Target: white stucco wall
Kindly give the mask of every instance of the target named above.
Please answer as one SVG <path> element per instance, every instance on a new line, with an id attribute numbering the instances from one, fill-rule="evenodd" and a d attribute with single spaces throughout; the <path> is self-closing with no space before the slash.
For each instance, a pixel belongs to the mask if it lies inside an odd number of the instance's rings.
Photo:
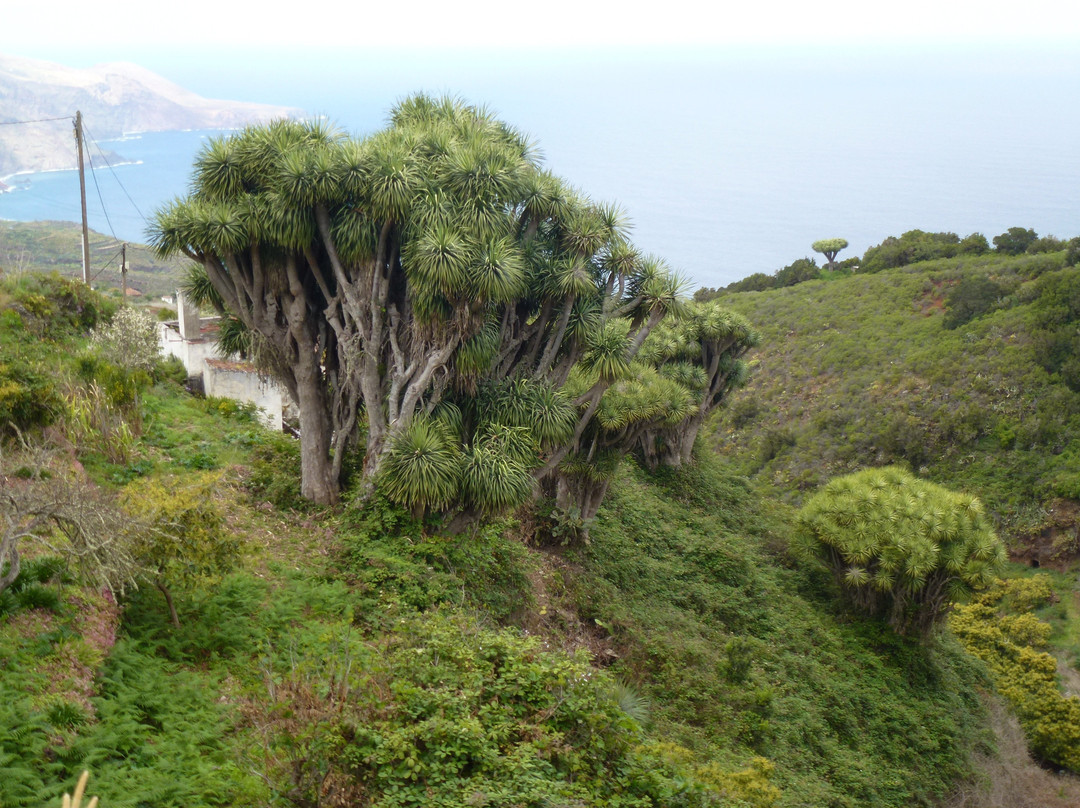
<path id="1" fill-rule="evenodd" d="M 216 359 L 221 357 L 214 342 L 210 340 L 202 340 L 192 341 L 183 339 L 175 322 L 165 322 L 159 324 L 159 341 L 163 353 L 166 357 L 174 356 L 182 362 L 187 371 L 189 376 L 198 376 L 202 375 L 205 359 Z"/>
<path id="2" fill-rule="evenodd" d="M 204 389 L 207 396 L 233 399 L 238 401 L 254 403 L 260 409 L 260 420 L 268 427 L 280 431 L 282 427 L 282 393 L 280 388 L 270 380 L 263 381 L 253 369 L 236 367 L 237 363 L 224 363 L 217 360 L 203 362 L 203 373 Z"/>
<path id="3" fill-rule="evenodd" d="M 268 428 L 281 430 L 283 425 L 283 389 L 271 380 L 263 381 L 255 371 L 243 363 L 223 360 L 213 337 L 215 325 L 214 320 L 200 318 L 198 308 L 186 302 L 184 296 L 178 291 L 177 298 L 180 320 L 159 323 L 159 340 L 164 356 L 176 356 L 182 363 L 190 377 L 201 377 L 205 395 L 221 398 L 229 398 L 246 403 L 254 403 L 260 410 L 260 418 Z M 285 405 L 292 404 L 285 394 Z"/>

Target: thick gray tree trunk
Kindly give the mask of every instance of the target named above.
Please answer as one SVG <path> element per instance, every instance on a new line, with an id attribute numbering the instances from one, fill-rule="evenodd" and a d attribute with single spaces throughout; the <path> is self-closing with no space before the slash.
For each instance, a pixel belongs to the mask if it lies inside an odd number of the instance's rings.
<path id="1" fill-rule="evenodd" d="M 338 502 L 340 490 L 339 482 L 334 473 L 331 451 L 333 431 L 325 389 L 315 363 L 317 357 L 302 354 L 295 373 L 300 423 L 301 467 L 301 493 L 304 498 L 322 505 L 332 505 Z"/>

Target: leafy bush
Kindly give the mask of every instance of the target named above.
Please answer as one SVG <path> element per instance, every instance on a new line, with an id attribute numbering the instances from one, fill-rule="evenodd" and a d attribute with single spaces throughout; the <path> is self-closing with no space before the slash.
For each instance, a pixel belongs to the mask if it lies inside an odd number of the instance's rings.
<path id="1" fill-rule="evenodd" d="M 927 428 L 917 417 L 905 412 L 892 413 L 884 419 L 877 437 L 879 446 L 888 458 L 906 462 L 912 468 L 917 470 L 929 459 L 930 455 L 927 438 Z"/>
<path id="2" fill-rule="evenodd" d="M 864 273 L 873 273 L 914 263 L 964 254 L 977 254 L 984 251 L 985 238 L 978 234 L 973 234 L 962 240 L 955 233 L 947 232 L 930 233 L 919 230 L 904 232 L 900 238 L 894 237 L 886 238 L 881 244 L 867 249 L 860 266 L 860 271 Z"/>
<path id="3" fill-rule="evenodd" d="M 758 454 L 758 463 L 764 465 L 776 457 L 786 449 L 796 445 L 797 439 L 793 431 L 789 428 L 768 429 L 763 435 Z"/>
<path id="4" fill-rule="evenodd" d="M 185 384 L 188 378 L 187 370 L 180 359 L 174 356 L 169 356 L 158 363 L 154 368 L 153 377 L 156 382 L 166 382 L 181 386 Z"/>
<path id="5" fill-rule="evenodd" d="M 650 474 L 625 463 L 591 532 L 591 545 L 575 549 L 559 579 L 566 595 L 549 603 L 548 631 L 559 631 L 569 611 L 578 619 L 561 630 L 589 632 L 591 648 L 610 648 L 619 655 L 613 669 L 649 699 L 653 733 L 670 745 L 692 749 L 699 761 L 715 760 L 725 772 L 750 769 L 742 762 L 765 753 L 776 765 L 766 784 L 784 792 L 778 804 L 846 807 L 936 805 L 957 778 L 966 775 L 966 751 L 979 739 L 982 706 L 976 689 L 989 685 L 981 667 L 944 634 L 929 643 L 897 635 L 881 623 L 836 616 L 820 583 L 772 546 L 788 538 L 789 509 L 773 501 L 762 501 L 727 465 L 705 454 L 691 466 Z M 747 794 L 727 792 L 734 805 L 754 804 Z"/>
<path id="6" fill-rule="evenodd" d="M 979 233 L 973 233 L 961 240 L 958 246 L 958 255 L 981 255 L 989 252 L 990 247 L 986 237 Z"/>
<path id="7" fill-rule="evenodd" d="M 1075 326 L 1080 320 L 1080 269 L 1070 268 L 1040 276 L 1035 283 L 1037 297 L 1034 303 L 1035 319 L 1038 329 L 1033 335 L 1038 362 L 1049 372 L 1058 373 L 1071 390 L 1080 392 L 1080 339 Z"/>
<path id="8" fill-rule="evenodd" d="M 958 606 L 949 620 L 950 627 L 967 650 L 986 664 L 994 678 L 997 689 L 1014 709 L 1027 736 L 1032 752 L 1043 761 L 1080 773 L 1080 700 L 1075 696 L 1065 697 L 1058 688 L 1056 659 L 1044 650 L 1051 628 L 1028 611 L 1016 615 L 1015 611 L 1048 603 L 1053 594 L 1046 576 L 1035 576 L 1029 579 L 1017 579 L 1001 583 L 969 604 Z"/>
<path id="9" fill-rule="evenodd" d="M 1063 263 L 1065 267 L 1069 267 L 1076 266 L 1080 261 L 1080 237 L 1074 237 L 1068 241 L 1065 247 L 1065 255 Z"/>
<path id="10" fill-rule="evenodd" d="M 1019 255 L 1027 251 L 1029 247 L 1035 243 L 1038 237 L 1034 230 L 1017 227 L 1011 227 L 1006 232 L 994 237 L 993 242 L 996 251 L 1008 255 Z"/>
<path id="11" fill-rule="evenodd" d="M 41 609 L 56 612 L 60 611 L 62 605 L 59 594 L 54 588 L 35 584 L 30 584 L 15 592 L 15 597 L 19 606 L 25 609 Z"/>
<path id="12" fill-rule="evenodd" d="M 364 619 L 373 619 L 386 612 L 425 610 L 441 604 L 464 604 L 483 610 L 502 623 L 520 615 L 532 600 L 528 574 L 531 568 L 526 550 L 518 540 L 508 535 L 508 524 L 501 522 L 490 524 L 467 535 L 446 536 L 424 530 L 425 526 L 378 493 L 347 515 L 341 533 L 347 568 L 362 597 Z"/>
<path id="13" fill-rule="evenodd" d="M 61 610 L 62 604 L 56 589 L 44 585 L 57 581 L 67 582 L 71 579 L 66 574 L 66 565 L 63 559 L 56 556 L 41 556 L 21 563 L 19 572 L 6 589 L 0 592 L 0 616 L 12 613 L 21 608 L 27 609 L 40 608 L 56 612 Z M 0 570 L 0 574 L 7 573 L 11 563 L 5 560 Z"/>
<path id="14" fill-rule="evenodd" d="M 240 554 L 240 540 L 225 527 L 224 515 L 218 503 L 217 490 L 222 485 L 220 475 L 207 472 L 180 477 L 135 480 L 123 489 L 121 500 L 125 510 L 139 520 L 142 527 L 133 550 L 146 567 L 153 571 L 155 583 L 165 596 L 174 623 L 180 622 L 170 593 L 171 586 L 227 571 L 234 565 Z"/>
<path id="15" fill-rule="evenodd" d="M 963 593 L 989 585 L 1005 561 L 1005 552 L 978 500 L 917 479 L 897 467 L 868 470 L 833 480 L 799 511 L 798 529 L 791 545 L 795 556 L 830 570 L 851 602 L 870 614 L 885 616 L 894 630 L 928 632 L 944 618 L 953 601 Z"/>
<path id="16" fill-rule="evenodd" d="M 972 275 L 964 278 L 950 291 L 946 298 L 946 314 L 943 320 L 943 326 L 949 329 L 956 328 L 990 311 L 1003 295 L 1004 289 L 985 275 Z"/>
<path id="17" fill-rule="evenodd" d="M 762 405 L 756 396 L 738 396 L 729 407 L 727 418 L 735 429 L 744 427 L 753 421 L 762 412 Z"/>
<path id="18" fill-rule="evenodd" d="M 16 359 L 8 362 L 0 361 L 0 435 L 9 434 L 13 428 L 23 431 L 48 425 L 54 421 L 63 408 L 62 400 L 56 391 L 53 381 L 44 370 L 23 360 Z"/>
<path id="19" fill-rule="evenodd" d="M 1028 254 L 1036 254 L 1054 252 L 1058 252 L 1066 248 L 1066 243 L 1060 239 L 1053 236 L 1044 236 L 1033 241 L 1025 250 Z"/>
<path id="20" fill-rule="evenodd" d="M 733 282 L 723 289 L 728 292 L 743 291 L 760 291 L 770 289 L 788 287 L 811 280 L 815 280 L 821 277 L 821 270 L 814 259 L 807 257 L 796 260 L 771 275 L 755 273 L 739 281 Z M 696 301 L 705 302 L 714 299 L 719 295 L 719 290 L 702 289 L 694 295 Z"/>
<path id="21" fill-rule="evenodd" d="M 775 286 L 783 288 L 795 285 L 810 280 L 817 280 L 822 272 L 813 258 L 802 258 L 795 261 L 781 269 L 775 274 Z"/>
<path id="22" fill-rule="evenodd" d="M 716 805 L 724 786 L 730 794 L 754 793 L 749 783 L 724 780 L 728 772 L 716 771 L 713 784 L 697 776 L 692 762 L 645 743 L 641 725 L 620 703 L 621 688 L 609 675 L 592 667 L 584 654 L 570 656 L 544 649 L 540 641 L 514 630 L 493 631 L 449 615 L 433 614 L 399 623 L 383 654 L 387 670 L 344 680 L 316 726 L 296 727 L 283 723 L 287 733 L 278 741 L 295 749 L 294 781 L 298 799 L 313 801 L 328 778 L 337 785 L 343 797 L 354 802 L 366 797 L 380 808 L 440 805 L 450 808 L 489 805 L 601 804 L 613 808 L 650 805 Z M 307 688 L 295 676 L 284 680 L 280 690 L 296 692 Z M 769 793 L 767 763 L 757 769 L 765 792 Z"/>
<path id="23" fill-rule="evenodd" d="M 90 334 L 91 344 L 98 354 L 111 363 L 131 371 L 140 370 L 148 373 L 153 370 L 161 355 L 156 325 L 150 315 L 141 309 L 126 306 L 119 309 L 107 323 L 97 326 Z"/>
<path id="24" fill-rule="evenodd" d="M 768 289 L 776 288 L 777 284 L 775 275 L 770 275 L 759 272 L 754 273 L 739 281 L 734 282 L 725 287 L 724 291 L 762 291 Z M 704 294 L 695 294 L 695 299 L 701 302 L 705 302 L 716 297 L 720 290 L 702 290 Z"/>
<path id="25" fill-rule="evenodd" d="M 101 321 L 111 316 L 116 310 L 116 304 L 79 281 L 62 277 L 55 273 L 49 275 L 34 273 L 26 273 L 15 278 L 2 280 L 3 288 L 12 298 L 17 309 L 21 311 L 24 326 L 35 335 L 50 339 L 57 339 L 77 334 L 85 334 Z"/>
<path id="26" fill-rule="evenodd" d="M 247 481 L 247 487 L 252 498 L 258 501 L 268 501 L 278 509 L 303 511 L 311 509 L 311 503 L 302 497 L 300 486 L 300 447 L 297 441 L 280 434 L 264 436 L 253 449 L 251 457 L 251 474 Z"/>

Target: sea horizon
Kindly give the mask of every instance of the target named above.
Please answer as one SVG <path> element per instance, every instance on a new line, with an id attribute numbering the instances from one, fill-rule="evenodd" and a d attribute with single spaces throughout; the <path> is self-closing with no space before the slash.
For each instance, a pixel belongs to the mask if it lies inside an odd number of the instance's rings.
<path id="1" fill-rule="evenodd" d="M 817 257 L 809 245 L 819 238 L 843 237 L 851 243 L 840 259 L 860 255 L 868 247 L 912 229 L 994 236 L 1016 225 L 1063 238 L 1080 235 L 1080 150 L 1073 145 L 1080 126 L 1080 111 L 1070 100 L 1080 95 L 1080 56 L 1067 48 L 1054 51 L 947 49 L 874 54 L 866 47 L 830 52 L 791 51 L 784 59 L 753 51 L 672 55 L 636 59 L 627 51 L 614 56 L 511 59 L 489 54 L 443 62 L 436 53 L 423 60 L 366 58 L 328 53 L 284 71 L 269 54 L 252 53 L 226 69 L 211 60 L 164 55 L 132 60 L 203 96 L 297 107 L 360 135 L 384 125 L 392 103 L 412 92 L 450 93 L 494 110 L 502 119 L 534 138 L 548 168 L 593 199 L 620 204 L 635 226 L 631 234 L 639 248 L 664 258 L 696 286 L 721 286 L 756 272 L 771 273 L 801 257 Z M 114 150 L 135 164 L 113 166 L 140 206 L 135 217 L 106 169 L 96 173 L 118 237 L 146 230 L 141 218 L 185 190 L 200 133 L 142 133 L 141 140 L 117 141 Z M 30 174 L 32 188 L 0 195 L 0 219 L 72 219 L 63 183 Z M 88 205 L 101 207 L 88 177 Z"/>

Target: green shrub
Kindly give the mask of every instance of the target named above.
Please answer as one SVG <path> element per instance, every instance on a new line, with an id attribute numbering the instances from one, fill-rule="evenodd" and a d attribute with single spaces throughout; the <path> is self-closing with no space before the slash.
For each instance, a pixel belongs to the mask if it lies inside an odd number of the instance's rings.
<path id="1" fill-rule="evenodd" d="M 1004 294 L 1002 287 L 984 275 L 972 275 L 964 278 L 950 291 L 946 298 L 946 314 L 943 320 L 943 326 L 948 329 L 956 328 L 990 311 Z"/>
<path id="2" fill-rule="evenodd" d="M 117 309 L 117 305 L 79 281 L 62 277 L 55 273 L 49 275 L 34 273 L 26 273 L 16 278 L 0 282 L 16 304 L 25 311 L 24 325 L 36 335 L 50 339 L 56 339 L 76 334 L 85 335 L 100 322 L 111 317 Z"/>
<path id="3" fill-rule="evenodd" d="M 950 628 L 969 652 L 985 662 L 994 678 L 997 689 L 1015 711 L 1025 732 L 1033 754 L 1045 762 L 1080 773 L 1080 699 L 1074 696 L 1065 697 L 1058 688 L 1057 663 L 1053 656 L 1043 651 L 1050 633 L 1050 626 L 1029 613 L 1011 614 L 1001 610 L 1008 604 L 1013 609 L 1024 609 L 1047 602 L 1052 594 L 1046 575 L 1007 582 L 974 599 L 970 604 L 957 606 L 949 621 Z"/>
<path id="4" fill-rule="evenodd" d="M 786 449 L 796 445 L 797 441 L 795 434 L 790 428 L 777 428 L 765 430 L 758 453 L 758 464 L 765 465 Z"/>
<path id="5" fill-rule="evenodd" d="M 1063 263 L 1065 267 L 1069 267 L 1076 266 L 1080 261 L 1080 237 L 1074 237 L 1068 241 L 1065 247 L 1065 254 Z"/>
<path id="6" fill-rule="evenodd" d="M 1027 251 L 1030 246 L 1035 243 L 1038 237 L 1034 230 L 1017 227 L 1011 227 L 1006 232 L 994 237 L 993 242 L 996 251 L 1008 255 L 1019 255 Z"/>
<path id="7" fill-rule="evenodd" d="M 756 419 L 762 410 L 762 405 L 756 397 L 752 396 L 737 396 L 729 408 L 727 418 L 735 429 L 744 427 Z"/>
<path id="8" fill-rule="evenodd" d="M 913 469 L 918 469 L 925 464 L 930 457 L 931 448 L 929 444 L 927 427 L 916 417 L 908 413 L 891 413 L 884 421 L 882 431 L 879 433 L 877 443 L 890 459 L 906 461 Z"/>
<path id="9" fill-rule="evenodd" d="M 1050 577 L 1044 574 L 1038 574 L 1030 577 L 1009 579 L 1000 583 L 1000 590 L 990 593 L 991 601 L 999 594 L 1004 595 L 1006 603 L 1016 612 L 1023 613 L 1031 611 L 1057 601 L 1057 596 L 1054 591 Z"/>
<path id="10" fill-rule="evenodd" d="M 1028 254 L 1036 254 L 1063 251 L 1066 247 L 1066 243 L 1060 239 L 1053 236 L 1044 236 L 1033 241 L 1025 250 Z"/>
<path id="11" fill-rule="evenodd" d="M 289 729 L 277 743 L 295 750 L 294 782 L 298 798 L 313 801 L 328 776 L 339 785 L 343 797 L 355 803 L 366 797 L 378 808 L 439 805 L 452 808 L 486 805 L 602 805 L 618 808 L 652 805 L 717 805 L 722 793 L 723 769 L 699 779 L 690 756 L 676 757 L 645 743 L 641 725 L 632 713 L 640 707 L 610 675 L 591 666 L 585 654 L 571 656 L 545 649 L 540 640 L 513 630 L 493 631 L 449 614 L 435 613 L 399 622 L 383 655 L 385 670 L 372 681 L 353 677 L 343 683 L 317 725 Z M 281 689 L 296 692 L 307 687 L 294 676 L 283 681 Z"/>
<path id="12" fill-rule="evenodd" d="M 108 362 L 130 371 L 151 372 L 161 357 L 157 328 L 153 320 L 145 310 L 123 306 L 106 322 L 98 325 L 91 331 L 90 341 L 94 351 Z"/>
<path id="13" fill-rule="evenodd" d="M 24 586 L 14 593 L 16 601 L 22 609 L 39 609 L 56 612 L 61 611 L 62 603 L 58 592 L 53 588 L 34 583 Z"/>
<path id="14" fill-rule="evenodd" d="M 12 592 L 17 592 L 26 587 L 35 584 L 48 584 L 52 582 L 59 582 L 68 583 L 71 579 L 67 572 L 67 566 L 64 560 L 57 556 L 41 556 L 23 561 L 20 567 L 20 573 L 10 586 Z"/>
<path id="15" fill-rule="evenodd" d="M 174 624 L 180 622 L 169 590 L 172 586 L 227 572 L 238 560 L 241 546 L 240 539 L 226 529 L 224 515 L 219 503 L 218 489 L 222 484 L 220 475 L 205 472 L 186 476 L 157 479 L 137 479 L 126 486 L 120 498 L 124 509 L 138 520 L 141 528 L 134 543 L 133 552 L 153 574 L 155 583 L 165 596 Z"/>
<path id="16" fill-rule="evenodd" d="M 180 386 L 184 385 L 188 378 L 188 373 L 181 360 L 174 356 L 170 356 L 163 359 L 157 363 L 153 371 L 152 376 L 155 382 L 165 382 Z"/>
<path id="17" fill-rule="evenodd" d="M 979 233 L 973 233 L 961 240 L 958 246 L 958 254 L 963 255 L 981 255 L 989 252 L 990 246 L 985 236 Z"/>
<path id="18" fill-rule="evenodd" d="M 48 706 L 45 712 L 46 720 L 54 727 L 61 729 L 70 729 L 87 723 L 88 717 L 84 709 L 78 704 L 67 701 L 56 701 Z"/>
<path id="19" fill-rule="evenodd" d="M 8 362 L 0 361 L 0 434 L 10 433 L 12 427 L 23 431 L 48 425 L 54 421 L 63 408 L 62 402 L 48 373 L 41 368 L 16 359 Z"/>
<path id="20" fill-rule="evenodd" d="M 732 292 L 761 291 L 774 288 L 778 286 L 776 276 L 758 272 L 732 283 L 725 287 L 724 291 Z M 705 290 L 705 294 L 696 294 L 695 299 L 705 303 L 719 295 L 719 290 Z"/>
<path id="21" fill-rule="evenodd" d="M 817 279 L 821 277 L 821 271 L 814 259 L 810 258 L 803 258 L 797 260 L 777 271 L 775 285 L 782 288 Z"/>
<path id="22" fill-rule="evenodd" d="M 568 630 L 584 630 L 619 654 L 613 668 L 648 698 L 655 738 L 694 752 L 696 770 L 712 764 L 726 773 L 747 769 L 746 759 L 766 753 L 776 766 L 764 783 L 784 792 L 777 804 L 828 807 L 936 805 L 959 777 L 967 775 L 966 750 L 981 739 L 982 709 L 977 689 L 989 686 L 982 668 L 945 635 L 927 642 L 897 635 L 881 622 L 855 620 L 830 608 L 828 587 L 771 545 L 785 543 L 790 531 L 790 509 L 772 500 L 763 500 L 723 463 L 705 453 L 690 467 L 652 475 L 627 464 L 614 482 L 608 503 L 600 510 L 588 546 L 575 549 L 559 580 L 566 594 L 549 607 L 549 613 L 573 611 L 579 621 Z M 732 804 L 754 804 L 743 793 L 727 792 Z"/>
<path id="23" fill-rule="evenodd" d="M 299 442 L 282 434 L 266 434 L 253 448 L 250 461 L 251 473 L 246 485 L 251 497 L 258 502 L 269 502 L 279 509 L 305 511 L 310 510 L 312 503 L 301 496 L 300 481 L 300 451 Z"/>
<path id="24" fill-rule="evenodd" d="M 919 230 L 904 232 L 901 237 L 888 237 L 879 245 L 867 249 L 860 265 L 860 273 L 875 273 L 885 269 L 889 269 L 929 260 L 952 257 L 961 253 L 978 254 L 986 240 L 978 234 L 973 234 L 962 241 L 955 233 L 947 232 L 932 233 Z"/>
<path id="25" fill-rule="evenodd" d="M 506 522 L 497 522 L 465 534 L 454 536 L 440 535 L 379 494 L 347 513 L 341 532 L 343 548 L 351 577 L 361 593 L 365 607 L 361 612 L 366 620 L 387 612 L 423 610 L 442 604 L 464 604 L 486 611 L 497 621 L 504 622 L 521 615 L 532 599 L 528 575 L 532 568 L 527 550 L 512 536 Z"/>

